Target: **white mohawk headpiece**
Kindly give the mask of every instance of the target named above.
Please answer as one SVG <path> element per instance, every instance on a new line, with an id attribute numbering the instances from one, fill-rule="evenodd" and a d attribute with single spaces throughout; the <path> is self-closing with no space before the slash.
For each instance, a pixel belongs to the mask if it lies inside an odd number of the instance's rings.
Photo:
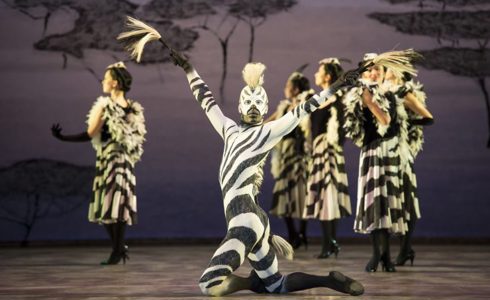
<path id="1" fill-rule="evenodd" d="M 254 89 L 259 86 L 262 86 L 264 82 L 264 73 L 266 69 L 265 65 L 259 62 L 255 63 L 247 63 L 243 69 L 242 72 L 243 79 L 247 85 L 248 86 L 252 89 Z"/>

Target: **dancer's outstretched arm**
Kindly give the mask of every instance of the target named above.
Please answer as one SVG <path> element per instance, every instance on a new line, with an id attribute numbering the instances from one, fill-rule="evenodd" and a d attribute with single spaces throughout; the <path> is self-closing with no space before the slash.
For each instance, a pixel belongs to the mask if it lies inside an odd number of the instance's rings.
<path id="1" fill-rule="evenodd" d="M 224 115 L 219 107 L 215 101 L 212 93 L 206 84 L 201 78 L 197 72 L 193 67 L 188 68 L 190 69 L 185 70 L 188 81 L 192 92 L 194 96 L 210 121 L 214 128 L 221 136 L 223 139 L 227 128 L 228 129 L 231 126 L 236 125 L 234 121 L 228 118 Z"/>
<path id="2" fill-rule="evenodd" d="M 175 65 L 180 66 L 185 72 L 192 92 L 194 96 L 207 116 L 213 126 L 223 139 L 228 128 L 232 126 L 236 126 L 235 122 L 224 115 L 215 101 L 212 93 L 206 84 L 201 78 L 195 69 L 185 57 L 176 51 L 172 49 L 170 56 Z"/>
<path id="3" fill-rule="evenodd" d="M 299 123 L 301 119 L 316 110 L 323 105 L 327 106 L 335 101 L 337 97 L 332 97 L 338 89 L 351 85 L 354 85 L 357 81 L 359 74 L 357 70 L 353 70 L 347 72 L 338 80 L 328 88 L 312 96 L 306 101 L 299 104 L 292 110 L 280 118 L 274 121 L 272 121 L 264 125 L 265 127 L 270 129 L 270 133 L 267 145 L 268 147 L 272 147 L 284 136 L 293 130 Z"/>
<path id="4" fill-rule="evenodd" d="M 51 130 L 53 136 L 62 141 L 71 142 L 86 142 L 91 140 L 93 136 L 95 136 L 101 129 L 104 123 L 102 118 L 103 112 L 103 107 L 95 107 L 95 111 L 93 111 L 88 121 L 88 126 L 87 130 L 78 134 L 69 135 L 65 135 L 61 133 L 63 128 L 58 123 L 52 125 Z"/>

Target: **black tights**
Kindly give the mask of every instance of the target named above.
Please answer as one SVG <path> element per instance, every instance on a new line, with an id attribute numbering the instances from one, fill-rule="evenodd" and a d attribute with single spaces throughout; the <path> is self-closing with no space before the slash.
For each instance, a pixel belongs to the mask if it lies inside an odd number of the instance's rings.
<path id="1" fill-rule="evenodd" d="M 123 253 L 125 249 L 125 235 L 126 223 L 124 222 L 120 222 L 118 221 L 117 223 L 105 224 L 104 225 L 110 237 L 113 252 L 116 253 Z"/>

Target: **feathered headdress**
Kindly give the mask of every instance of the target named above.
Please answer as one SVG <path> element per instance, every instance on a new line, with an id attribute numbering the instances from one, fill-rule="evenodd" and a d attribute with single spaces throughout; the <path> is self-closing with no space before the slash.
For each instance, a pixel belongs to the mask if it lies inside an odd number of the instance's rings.
<path id="1" fill-rule="evenodd" d="M 120 61 L 109 65 L 106 69 L 115 68 L 120 68 L 127 69 L 124 63 L 125 62 Z"/>
<path id="2" fill-rule="evenodd" d="M 321 60 L 318 62 L 320 65 L 327 64 L 336 64 L 340 65 L 340 62 L 338 58 L 334 57 L 328 57 L 330 58 L 325 58 Z"/>
<path id="3" fill-rule="evenodd" d="M 414 76 L 417 76 L 417 71 L 414 67 L 411 62 L 415 59 L 423 57 L 412 49 L 405 49 L 407 50 L 385 52 L 380 54 L 373 53 L 369 53 L 365 54 L 362 65 L 366 69 L 373 66 L 381 66 L 389 68 L 394 72 L 396 76 L 402 77 L 404 72 L 408 73 Z"/>

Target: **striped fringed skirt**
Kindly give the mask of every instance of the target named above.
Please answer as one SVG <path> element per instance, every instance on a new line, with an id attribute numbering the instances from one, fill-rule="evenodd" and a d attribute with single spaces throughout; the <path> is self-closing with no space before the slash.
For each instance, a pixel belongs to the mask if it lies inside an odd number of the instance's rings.
<path id="1" fill-rule="evenodd" d="M 276 179 L 273 190 L 273 199 L 270 214 L 281 217 L 290 217 L 299 219 L 303 219 L 303 213 L 307 191 L 306 173 L 307 169 L 305 156 L 301 154 L 297 151 L 295 146 L 296 142 L 294 138 L 286 138 L 280 142 L 278 151 L 280 152 L 281 166 L 279 175 Z"/>
<path id="2" fill-rule="evenodd" d="M 348 188 L 348 180 L 345 168 L 345 160 L 342 146 L 334 144 L 328 144 L 324 133 L 315 138 L 313 142 L 313 151 L 309 168 L 308 189 L 308 196 L 306 200 L 306 206 L 304 213 L 304 218 L 314 218 L 323 221 L 330 221 L 346 217 L 351 215 L 351 205 Z"/>
<path id="3" fill-rule="evenodd" d="M 401 175 L 398 137 L 379 139 L 366 146 L 361 149 L 359 171 L 357 200 L 357 211 L 354 226 L 354 230 L 359 233 L 369 233 L 374 230 L 381 229 L 387 229 L 392 233 L 397 233 L 404 234 L 407 229 L 407 224 L 402 212 L 403 200 L 401 193 L 402 176 Z"/>
<path id="4" fill-rule="evenodd" d="M 413 162 L 409 162 L 404 165 L 402 172 L 403 176 L 402 186 L 401 190 L 403 194 L 403 204 L 402 206 L 404 218 L 409 221 L 413 218 L 418 219 L 422 218 L 421 217 L 419 205 L 419 200 L 417 194 L 417 181 Z"/>
<path id="5" fill-rule="evenodd" d="M 125 222 L 129 225 L 137 224 L 137 213 L 135 189 L 136 180 L 134 174 L 134 166 L 129 162 L 128 157 L 115 142 L 109 141 L 108 143 L 104 143 L 97 154 L 96 165 L 96 174 L 93 186 L 93 196 L 89 208 L 88 218 L 90 222 L 106 224 L 118 222 Z"/>

